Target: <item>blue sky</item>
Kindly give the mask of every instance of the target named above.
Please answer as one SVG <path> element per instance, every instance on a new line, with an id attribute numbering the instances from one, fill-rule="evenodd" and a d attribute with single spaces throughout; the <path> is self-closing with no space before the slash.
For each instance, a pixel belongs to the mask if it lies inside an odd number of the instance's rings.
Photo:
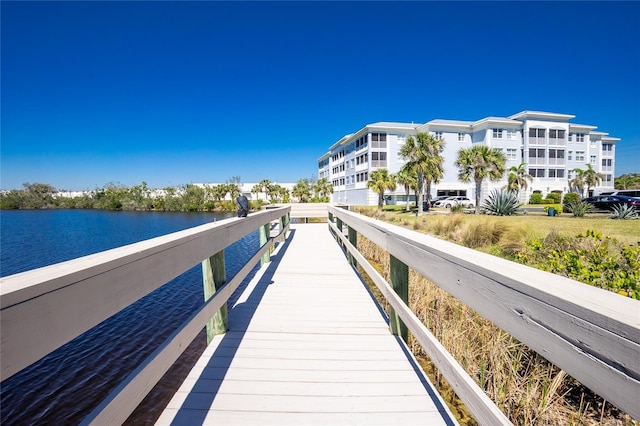
<path id="1" fill-rule="evenodd" d="M 1 2 L 1 189 L 21 188 L 24 182 L 48 183 L 59 189 L 76 190 L 94 189 L 114 181 L 131 187 L 145 180 L 151 187 L 225 181 L 239 175 L 243 183 L 267 179 L 283 183 L 317 175 L 317 159 L 342 136 L 377 121 L 425 122 L 436 118 L 468 120 L 511 115 L 526 109 L 575 114 L 574 123 L 589 124 L 622 139 L 617 146 L 617 175 L 640 171 L 640 2 L 266 2 L 106 2 Z"/>

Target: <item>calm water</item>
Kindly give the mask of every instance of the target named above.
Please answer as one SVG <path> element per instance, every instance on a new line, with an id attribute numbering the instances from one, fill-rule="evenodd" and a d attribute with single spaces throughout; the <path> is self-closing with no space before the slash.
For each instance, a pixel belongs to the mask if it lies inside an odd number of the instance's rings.
<path id="1" fill-rule="evenodd" d="M 33 365 L 2 383 L 0 393 L 1 425 L 64 424 L 77 424 L 129 373 L 136 367 L 203 302 L 201 270 L 198 265 L 101 324 L 65 345 Z M 211 213 L 147 213 L 66 210 L 45 211 L 0 211 L 0 275 L 5 276 L 56 263 L 189 228 L 231 216 Z M 234 276 L 260 245 L 257 230 L 225 250 L 225 259 L 228 279 Z"/>

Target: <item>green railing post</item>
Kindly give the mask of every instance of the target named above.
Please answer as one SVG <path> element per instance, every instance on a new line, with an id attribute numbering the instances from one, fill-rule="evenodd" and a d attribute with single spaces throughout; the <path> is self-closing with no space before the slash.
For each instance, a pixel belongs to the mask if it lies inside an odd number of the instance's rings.
<path id="1" fill-rule="evenodd" d="M 281 234 L 280 241 L 283 243 L 286 237 L 285 233 L 283 232 L 285 228 L 286 224 L 286 215 L 284 215 L 280 217 L 279 222 L 279 234 Z"/>
<path id="2" fill-rule="evenodd" d="M 260 247 L 262 247 L 268 242 L 270 235 L 270 223 L 267 223 L 259 228 L 260 230 Z M 261 261 L 261 266 L 270 261 L 270 251 L 266 251 L 264 255 L 262 256 Z"/>
<path id="3" fill-rule="evenodd" d="M 351 227 L 348 227 L 348 238 L 350 243 L 357 249 L 357 234 L 356 230 Z M 353 254 L 349 253 L 349 263 L 350 263 L 355 267 L 357 267 L 357 263 L 355 259 L 352 255 Z"/>
<path id="4" fill-rule="evenodd" d="M 336 225 L 341 235 L 342 233 L 343 235 L 343 223 L 341 219 L 340 218 L 336 218 Z M 341 240 L 339 236 L 337 234 L 336 236 L 336 240 L 341 246 L 343 245 Z"/>
<path id="5" fill-rule="evenodd" d="M 408 266 L 390 254 L 390 276 L 391 284 L 394 290 L 408 306 L 409 286 L 409 270 Z M 393 308 L 390 308 L 389 316 L 390 318 L 390 330 L 392 334 L 399 336 L 406 342 L 408 342 L 408 330 L 405 324 L 400 319 Z"/>
<path id="6" fill-rule="evenodd" d="M 213 296 L 215 292 L 225 284 L 226 278 L 224 254 L 223 250 L 202 261 L 202 268 L 204 295 L 205 302 Z M 218 334 L 224 334 L 228 329 L 228 323 L 227 308 L 226 303 L 209 319 L 206 327 L 207 339 L 207 345 L 211 342 L 214 336 Z"/>

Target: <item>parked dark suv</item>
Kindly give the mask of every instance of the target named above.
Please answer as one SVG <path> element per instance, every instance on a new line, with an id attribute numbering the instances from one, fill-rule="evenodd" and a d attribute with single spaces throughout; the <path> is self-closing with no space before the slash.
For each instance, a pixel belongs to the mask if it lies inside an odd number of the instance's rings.
<path id="1" fill-rule="evenodd" d="M 598 211 L 610 211 L 616 206 L 624 204 L 628 205 L 634 208 L 635 210 L 640 211 L 640 198 L 631 197 L 622 195 L 600 195 L 583 199 L 583 201 L 588 203 L 594 206 L 594 210 Z"/>

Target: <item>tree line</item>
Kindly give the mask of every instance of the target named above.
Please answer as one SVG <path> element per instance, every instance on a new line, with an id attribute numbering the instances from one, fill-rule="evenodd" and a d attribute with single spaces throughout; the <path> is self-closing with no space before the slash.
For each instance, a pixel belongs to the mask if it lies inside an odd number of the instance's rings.
<path id="1" fill-rule="evenodd" d="M 24 183 L 23 188 L 0 192 L 0 209 L 92 209 L 138 211 L 175 211 L 186 212 L 209 211 L 233 211 L 237 209 L 235 200 L 241 191 L 241 181 L 239 177 L 232 177 L 226 183 L 215 185 L 200 185 L 188 184 L 175 187 L 170 186 L 160 189 L 151 189 L 144 180 L 141 184 L 129 187 L 116 183 L 109 183 L 92 191 L 85 192 L 80 196 L 69 196 L 48 183 Z M 251 210 L 260 209 L 263 204 L 273 203 L 308 202 L 328 202 L 333 188 L 326 178 L 318 180 L 301 178 L 291 190 L 265 179 L 252 187 L 251 193 L 256 195 L 250 201 Z M 266 194 L 266 200 L 258 198 L 258 194 Z"/>

